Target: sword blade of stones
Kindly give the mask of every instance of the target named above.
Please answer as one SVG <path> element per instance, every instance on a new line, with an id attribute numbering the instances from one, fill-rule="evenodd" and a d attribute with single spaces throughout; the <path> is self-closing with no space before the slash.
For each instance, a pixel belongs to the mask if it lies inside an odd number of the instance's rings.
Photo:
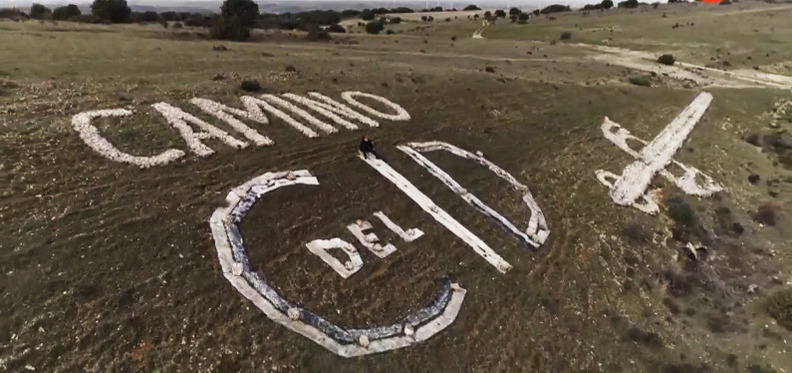
<path id="1" fill-rule="evenodd" d="M 507 272 L 513 267 L 496 253 L 486 243 L 456 220 L 449 214 L 438 206 L 427 196 L 423 193 L 401 174 L 395 170 L 387 163 L 381 159 L 367 158 L 361 158 L 368 164 L 391 182 L 442 225 L 473 248 L 474 251 L 503 274 Z"/>
<path id="2" fill-rule="evenodd" d="M 696 124 L 707 110 L 713 98 L 710 93 L 703 92 L 686 108 L 656 137 L 640 151 L 640 158 L 626 167 L 611 189 L 610 195 L 614 202 L 620 205 L 631 205 L 644 194 L 655 174 L 662 170 L 671 162 L 674 155 L 684 142 Z"/>

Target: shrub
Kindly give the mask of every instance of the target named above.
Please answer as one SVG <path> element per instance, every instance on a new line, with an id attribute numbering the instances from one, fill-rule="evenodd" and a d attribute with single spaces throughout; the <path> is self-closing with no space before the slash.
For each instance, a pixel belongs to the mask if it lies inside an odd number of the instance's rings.
<path id="1" fill-rule="evenodd" d="M 625 225 L 622 229 L 622 234 L 626 237 L 631 241 L 637 243 L 644 243 L 649 242 L 650 238 L 649 234 L 648 234 L 640 224 L 632 222 Z"/>
<path id="2" fill-rule="evenodd" d="M 638 76 L 634 77 L 629 77 L 629 82 L 634 85 L 646 87 L 651 87 L 651 83 L 648 77 L 644 76 Z"/>
<path id="3" fill-rule="evenodd" d="M 321 28 L 317 26 L 312 26 L 308 31 L 306 37 L 307 41 L 329 41 L 333 38 L 329 35 L 328 30 Z"/>
<path id="4" fill-rule="evenodd" d="M 632 327 L 628 329 L 628 337 L 633 341 L 651 348 L 660 348 L 664 346 L 662 340 L 658 334 L 651 332 L 646 332 L 636 326 L 632 326 Z"/>
<path id="5" fill-rule="evenodd" d="M 261 87 L 259 82 L 255 80 L 243 80 L 240 86 L 241 89 L 248 92 L 257 92 L 261 90 Z"/>
<path id="6" fill-rule="evenodd" d="M 512 15 L 516 16 L 522 13 L 522 12 L 519 8 L 513 7 L 509 10 L 509 14 Z"/>
<path id="7" fill-rule="evenodd" d="M 665 65 L 669 65 L 670 66 L 675 64 L 675 59 L 673 55 L 667 54 L 665 54 L 660 56 L 657 60 L 657 62 Z"/>
<path id="8" fill-rule="evenodd" d="M 729 0 L 723 0 L 718 4 L 721 5 L 730 5 L 733 3 Z"/>
<path id="9" fill-rule="evenodd" d="M 393 17 L 389 19 L 389 23 L 394 24 L 400 24 L 402 21 L 403 20 L 399 17 Z"/>
<path id="10" fill-rule="evenodd" d="M 601 7 L 604 9 L 608 9 L 612 8 L 614 4 L 612 0 L 603 0 L 601 4 Z"/>
<path id="11" fill-rule="evenodd" d="M 131 10 L 128 6 L 126 0 L 94 0 L 91 6 L 92 15 L 96 18 L 114 23 L 120 23 L 129 22 L 131 15 Z"/>
<path id="12" fill-rule="evenodd" d="M 365 27 L 366 32 L 370 34 L 378 34 L 382 31 L 384 30 L 384 25 L 379 21 L 371 21 L 373 22 L 368 22 Z"/>
<path id="13" fill-rule="evenodd" d="M 780 206 L 770 202 L 766 202 L 759 205 L 754 215 L 754 220 L 762 224 L 771 226 L 775 226 L 782 216 L 782 212 Z"/>
<path id="14" fill-rule="evenodd" d="M 181 29 L 185 26 L 180 22 L 175 22 L 171 27 L 174 29 Z"/>
<path id="15" fill-rule="evenodd" d="M 499 9 L 495 11 L 494 15 L 499 18 L 505 18 L 506 16 L 506 12 L 504 10 L 500 9 Z"/>
<path id="16" fill-rule="evenodd" d="M 524 23 L 528 21 L 529 19 L 529 14 L 527 13 L 521 13 L 518 17 L 520 23 Z"/>
<path id="17" fill-rule="evenodd" d="M 331 33 L 344 33 L 347 31 L 341 25 L 337 24 L 334 24 L 327 27 L 327 31 Z"/>
<path id="18" fill-rule="evenodd" d="M 52 14 L 52 18 L 55 20 L 67 20 L 77 16 L 81 16 L 81 12 L 78 6 L 74 4 L 70 4 L 68 5 L 55 8 Z"/>
<path id="19" fill-rule="evenodd" d="M 484 14 L 485 19 L 486 18 L 488 18 L 492 17 L 492 13 L 490 11 L 486 11 Z"/>
<path id="20" fill-rule="evenodd" d="M 697 217 L 693 209 L 680 197 L 671 197 L 665 201 L 668 207 L 668 216 L 677 223 L 688 228 L 693 227 L 697 222 Z"/>
<path id="21" fill-rule="evenodd" d="M 568 31 L 563 31 L 565 32 L 562 32 L 559 39 L 562 40 L 567 40 L 571 39 L 572 35 L 572 33 Z"/>
<path id="22" fill-rule="evenodd" d="M 29 14 L 31 18 L 36 19 L 45 19 L 51 17 L 51 10 L 43 5 L 37 3 L 33 3 L 31 7 Z"/>
<path id="23" fill-rule="evenodd" d="M 778 321 L 778 324 L 792 331 L 792 289 L 786 289 L 774 293 L 769 299 L 767 309 L 769 315 Z"/>

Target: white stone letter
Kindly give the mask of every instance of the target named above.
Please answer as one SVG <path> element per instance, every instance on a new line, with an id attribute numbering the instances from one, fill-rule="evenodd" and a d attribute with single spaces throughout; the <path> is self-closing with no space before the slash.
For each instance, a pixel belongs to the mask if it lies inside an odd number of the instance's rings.
<path id="1" fill-rule="evenodd" d="M 363 264 L 362 258 L 353 245 L 339 238 L 333 238 L 328 240 L 318 239 L 307 243 L 306 246 L 312 253 L 318 256 L 342 277 L 347 278 L 362 268 Z M 337 259 L 327 252 L 329 249 L 341 249 L 350 259 L 343 264 Z"/>
<path id="2" fill-rule="evenodd" d="M 350 104 L 375 116 L 392 121 L 407 121 L 411 119 L 409 113 L 399 105 L 383 97 L 367 93 L 356 91 L 346 91 L 342 93 L 342 98 Z M 394 110 L 397 114 L 389 114 L 381 112 L 371 107 L 360 102 L 355 99 L 356 96 L 361 97 L 365 97 L 379 102 L 389 107 Z"/>
<path id="3" fill-rule="evenodd" d="M 248 144 L 234 138 L 224 131 L 178 108 L 164 102 L 151 105 L 163 115 L 170 125 L 177 129 L 188 145 L 191 150 L 198 156 L 207 156 L 213 154 L 214 150 L 202 143 L 201 140 L 212 138 L 216 138 L 232 147 L 239 148 L 245 148 Z M 203 132 L 194 132 L 188 123 L 192 123 L 198 126 Z"/>
<path id="4" fill-rule="evenodd" d="M 155 156 L 136 156 L 123 152 L 117 148 L 100 134 L 97 128 L 91 123 L 94 118 L 103 117 L 123 117 L 132 115 L 132 111 L 124 109 L 111 109 L 107 110 L 99 110 L 83 112 L 76 115 L 72 118 L 72 123 L 73 127 L 79 134 L 82 140 L 91 148 L 103 156 L 113 161 L 132 164 L 144 168 L 166 164 L 184 156 L 184 152 L 177 149 L 169 149 Z"/>
<path id="5" fill-rule="evenodd" d="M 285 110 L 287 110 L 304 119 L 315 127 L 328 134 L 337 132 L 337 129 L 313 116 L 309 113 L 286 101 L 274 95 L 269 94 L 265 94 L 260 96 L 261 98 L 272 104 L 280 107 Z"/>
<path id="6" fill-rule="evenodd" d="M 247 119 L 262 124 L 267 124 L 268 120 L 258 106 L 253 105 L 253 110 L 248 109 L 247 111 L 233 108 L 211 100 L 200 98 L 195 98 L 190 101 L 204 112 L 225 122 L 255 144 L 261 146 L 272 145 L 273 141 L 267 137 L 262 135 L 239 120 L 235 118 L 235 116 Z"/>
<path id="7" fill-rule="evenodd" d="M 368 125 L 372 127 L 378 127 L 379 123 L 353 110 L 349 107 L 320 94 L 312 91 L 309 95 L 322 101 L 319 101 L 290 93 L 286 93 L 281 95 L 303 105 L 319 113 L 332 120 L 337 124 L 343 126 L 348 129 L 356 130 L 359 126 L 343 118 L 345 117 Z"/>

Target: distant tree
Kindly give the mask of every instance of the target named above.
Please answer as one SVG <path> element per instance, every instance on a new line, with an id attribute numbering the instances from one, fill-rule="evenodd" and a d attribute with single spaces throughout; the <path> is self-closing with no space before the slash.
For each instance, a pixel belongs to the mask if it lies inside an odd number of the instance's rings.
<path id="1" fill-rule="evenodd" d="M 485 18 L 489 18 L 492 17 L 492 13 L 489 11 L 485 11 L 484 16 Z"/>
<path id="2" fill-rule="evenodd" d="M 37 3 L 33 3 L 31 7 L 29 16 L 34 19 L 42 19 L 49 18 L 51 14 L 51 10 L 43 5 Z"/>
<path id="3" fill-rule="evenodd" d="M 502 18 L 506 17 L 506 12 L 503 10 L 500 9 L 496 10 L 495 13 L 494 13 L 496 17 Z"/>
<path id="4" fill-rule="evenodd" d="M 518 16 L 520 23 L 524 23 L 528 21 L 529 19 L 529 14 L 527 13 L 520 13 L 520 15 Z"/>
<path id="5" fill-rule="evenodd" d="M 397 14 L 404 13 L 413 13 L 414 11 L 413 9 L 405 7 L 399 7 L 392 9 L 388 12 L 391 13 Z"/>
<path id="6" fill-rule="evenodd" d="M 370 34 L 378 34 L 382 31 L 384 30 L 384 26 L 382 22 L 378 20 L 376 21 L 372 21 L 367 23 L 365 27 L 366 32 Z"/>
<path id="7" fill-rule="evenodd" d="M 519 8 L 513 7 L 509 10 L 509 15 L 517 16 L 518 15 L 522 13 L 522 12 Z"/>
<path id="8" fill-rule="evenodd" d="M 69 4 L 69 5 L 58 7 L 53 10 L 52 17 L 55 20 L 67 20 L 74 17 L 80 16 L 81 12 L 78 6 L 74 4 Z"/>
<path id="9" fill-rule="evenodd" d="M 433 8 L 431 8 L 430 11 L 433 12 L 442 12 L 443 10 L 443 8 L 439 6 Z"/>
<path id="10" fill-rule="evenodd" d="M 517 19 L 518 19 L 518 16 L 516 15 L 510 15 L 509 17 L 512 23 L 516 23 Z"/>
<path id="11" fill-rule="evenodd" d="M 225 0 L 221 8 L 221 16 L 228 21 L 232 21 L 242 27 L 247 28 L 253 27 L 259 15 L 259 6 L 252 0 Z"/>
<path id="12" fill-rule="evenodd" d="M 351 18 L 358 17 L 361 13 L 360 11 L 352 9 L 347 9 L 349 10 L 343 10 L 341 13 L 342 18 Z"/>
<path id="13" fill-rule="evenodd" d="M 371 11 L 369 10 L 365 10 L 359 14 L 361 19 L 366 21 L 370 21 L 374 19 L 376 15 Z"/>
<path id="14" fill-rule="evenodd" d="M 179 13 L 172 11 L 168 11 L 160 14 L 160 18 L 166 21 L 182 21 L 181 15 Z"/>
<path id="15" fill-rule="evenodd" d="M 472 4 L 467 6 L 462 10 L 467 11 L 471 11 L 482 10 L 477 6 Z"/>
<path id="16" fill-rule="evenodd" d="M 126 0 L 95 0 L 91 6 L 92 15 L 96 18 L 114 23 L 121 23 L 130 21 L 131 10 L 128 6 Z"/>
<path id="17" fill-rule="evenodd" d="M 614 5 L 613 1 L 611 0 L 603 0 L 601 4 L 601 7 L 605 9 L 609 9 L 613 7 Z"/>
<path id="18" fill-rule="evenodd" d="M 555 4 L 547 6 L 540 11 L 541 14 L 549 14 L 563 12 L 571 11 L 571 7 L 562 5 L 556 4 Z"/>
<path id="19" fill-rule="evenodd" d="M 243 41 L 248 40 L 250 36 L 250 28 L 243 26 L 241 21 L 236 17 L 227 18 L 222 16 L 214 16 L 211 21 L 210 32 L 210 36 L 214 39 L 224 40 Z"/>
<path id="20" fill-rule="evenodd" d="M 135 23 L 147 23 L 158 22 L 160 18 L 159 19 L 159 14 L 153 11 L 147 11 L 145 12 L 132 12 L 130 16 L 131 21 Z"/>
<path id="21" fill-rule="evenodd" d="M 213 18 L 211 23 L 210 36 L 215 39 L 239 41 L 244 41 L 250 38 L 250 28 L 254 26 L 259 16 L 259 9 L 257 4 L 251 0 L 225 0 L 221 8 L 221 15 Z"/>

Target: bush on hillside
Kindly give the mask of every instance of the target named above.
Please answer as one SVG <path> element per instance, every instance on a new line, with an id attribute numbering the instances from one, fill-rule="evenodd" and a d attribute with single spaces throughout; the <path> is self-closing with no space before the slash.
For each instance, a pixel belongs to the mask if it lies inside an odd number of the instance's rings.
<path id="1" fill-rule="evenodd" d="M 695 211 L 680 197 L 671 197 L 665 201 L 668 208 L 668 216 L 677 223 L 685 227 L 692 228 L 698 221 Z"/>
<path id="2" fill-rule="evenodd" d="M 308 31 L 306 36 L 306 40 L 311 41 L 329 41 L 333 39 L 329 34 L 327 29 L 321 28 L 317 26 L 312 26 Z"/>
<path id="3" fill-rule="evenodd" d="M 768 312 L 778 323 L 780 325 L 792 331 L 792 289 L 786 289 L 777 292 L 770 297 L 767 308 Z"/>
<path id="4" fill-rule="evenodd" d="M 674 65 L 676 59 L 672 56 L 674 55 L 667 54 L 663 54 L 665 55 L 661 55 L 658 59 L 657 62 L 665 65 L 670 65 L 668 66 Z"/>
<path id="5" fill-rule="evenodd" d="M 378 21 L 371 21 L 373 22 L 368 22 L 365 27 L 366 32 L 370 34 L 378 34 L 382 31 L 384 30 L 384 26 L 382 22 Z"/>
<path id="6" fill-rule="evenodd" d="M 345 28 L 341 26 L 338 24 L 334 24 L 327 27 L 327 31 L 331 33 L 344 33 L 346 32 Z"/>
<path id="7" fill-rule="evenodd" d="M 240 86 L 241 89 L 248 92 L 257 92 L 261 90 L 261 86 L 259 82 L 255 80 L 243 80 Z"/>
<path id="8" fill-rule="evenodd" d="M 634 85 L 647 87 L 651 87 L 651 84 L 649 79 L 645 76 L 639 76 L 635 77 L 631 77 L 629 78 L 629 82 Z"/>

